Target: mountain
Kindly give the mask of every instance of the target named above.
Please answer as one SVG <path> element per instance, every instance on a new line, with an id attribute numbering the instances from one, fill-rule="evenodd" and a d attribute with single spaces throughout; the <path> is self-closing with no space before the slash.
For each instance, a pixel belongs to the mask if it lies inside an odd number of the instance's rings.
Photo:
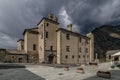
<path id="1" fill-rule="evenodd" d="M 105 58 L 105 53 L 110 50 L 116 50 L 120 49 L 120 25 L 114 26 L 108 25 L 104 25 L 102 26 L 101 26 L 93 30 L 92 32 L 94 36 L 94 49 L 95 47 L 94 51 L 95 55 L 97 53 L 98 54 L 98 58 L 100 59 Z"/>

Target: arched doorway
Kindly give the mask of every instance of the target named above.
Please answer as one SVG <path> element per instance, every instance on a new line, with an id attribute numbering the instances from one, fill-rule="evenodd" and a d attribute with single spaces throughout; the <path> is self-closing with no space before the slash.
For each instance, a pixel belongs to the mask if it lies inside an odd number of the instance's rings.
<path id="1" fill-rule="evenodd" d="M 48 63 L 51 64 L 52 64 L 55 56 L 54 54 L 50 54 L 48 57 Z"/>
<path id="2" fill-rule="evenodd" d="M 22 58 L 18 58 L 18 62 L 21 63 L 22 63 Z"/>

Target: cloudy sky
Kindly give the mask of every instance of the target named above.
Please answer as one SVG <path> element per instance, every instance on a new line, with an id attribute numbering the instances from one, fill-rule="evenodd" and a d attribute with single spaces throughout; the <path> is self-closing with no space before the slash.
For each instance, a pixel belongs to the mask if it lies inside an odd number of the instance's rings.
<path id="1" fill-rule="evenodd" d="M 65 28 L 67 24 L 72 23 L 73 25 L 73 29 L 76 33 L 77 32 L 84 34 L 92 30 L 96 27 L 99 27 L 100 25 L 107 24 L 115 23 L 119 24 L 120 14 L 120 0 L 0 0 L 0 48 L 6 48 L 11 49 L 16 48 L 16 43 L 19 38 L 22 38 L 22 34 L 24 30 L 23 29 L 36 27 L 36 24 L 40 21 L 42 17 L 47 16 L 48 13 L 52 13 L 56 15 L 59 19 L 60 25 L 60 27 Z"/>

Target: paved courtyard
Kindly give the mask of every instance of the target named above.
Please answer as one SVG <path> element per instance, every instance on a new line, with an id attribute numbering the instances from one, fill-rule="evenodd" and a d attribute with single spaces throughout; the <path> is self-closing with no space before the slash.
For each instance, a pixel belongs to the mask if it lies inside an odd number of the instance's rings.
<path id="1" fill-rule="evenodd" d="M 26 65 L 26 68 L 16 68 L 4 69 L 0 69 L 0 80 L 110 80 L 108 79 L 101 78 L 96 76 L 96 72 L 99 70 L 105 70 L 103 71 L 109 70 L 112 74 L 112 80 L 120 80 L 120 70 L 116 68 L 117 69 L 111 69 L 109 65 L 111 64 L 107 63 L 102 63 L 104 64 L 100 64 L 99 67 L 84 67 L 85 71 L 85 73 L 84 74 L 80 73 L 76 73 L 76 68 L 79 68 L 77 67 L 70 67 L 70 70 L 68 71 L 64 71 L 64 69 L 62 68 L 51 67 L 47 66 L 39 65 Z"/>

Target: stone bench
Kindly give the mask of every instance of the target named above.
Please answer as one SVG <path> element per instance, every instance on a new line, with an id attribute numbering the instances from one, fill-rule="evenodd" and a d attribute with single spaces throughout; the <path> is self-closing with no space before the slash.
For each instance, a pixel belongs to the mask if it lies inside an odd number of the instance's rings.
<path id="1" fill-rule="evenodd" d="M 108 71 L 98 71 L 97 74 L 98 78 L 99 77 L 110 79 L 111 77 L 111 73 Z"/>

